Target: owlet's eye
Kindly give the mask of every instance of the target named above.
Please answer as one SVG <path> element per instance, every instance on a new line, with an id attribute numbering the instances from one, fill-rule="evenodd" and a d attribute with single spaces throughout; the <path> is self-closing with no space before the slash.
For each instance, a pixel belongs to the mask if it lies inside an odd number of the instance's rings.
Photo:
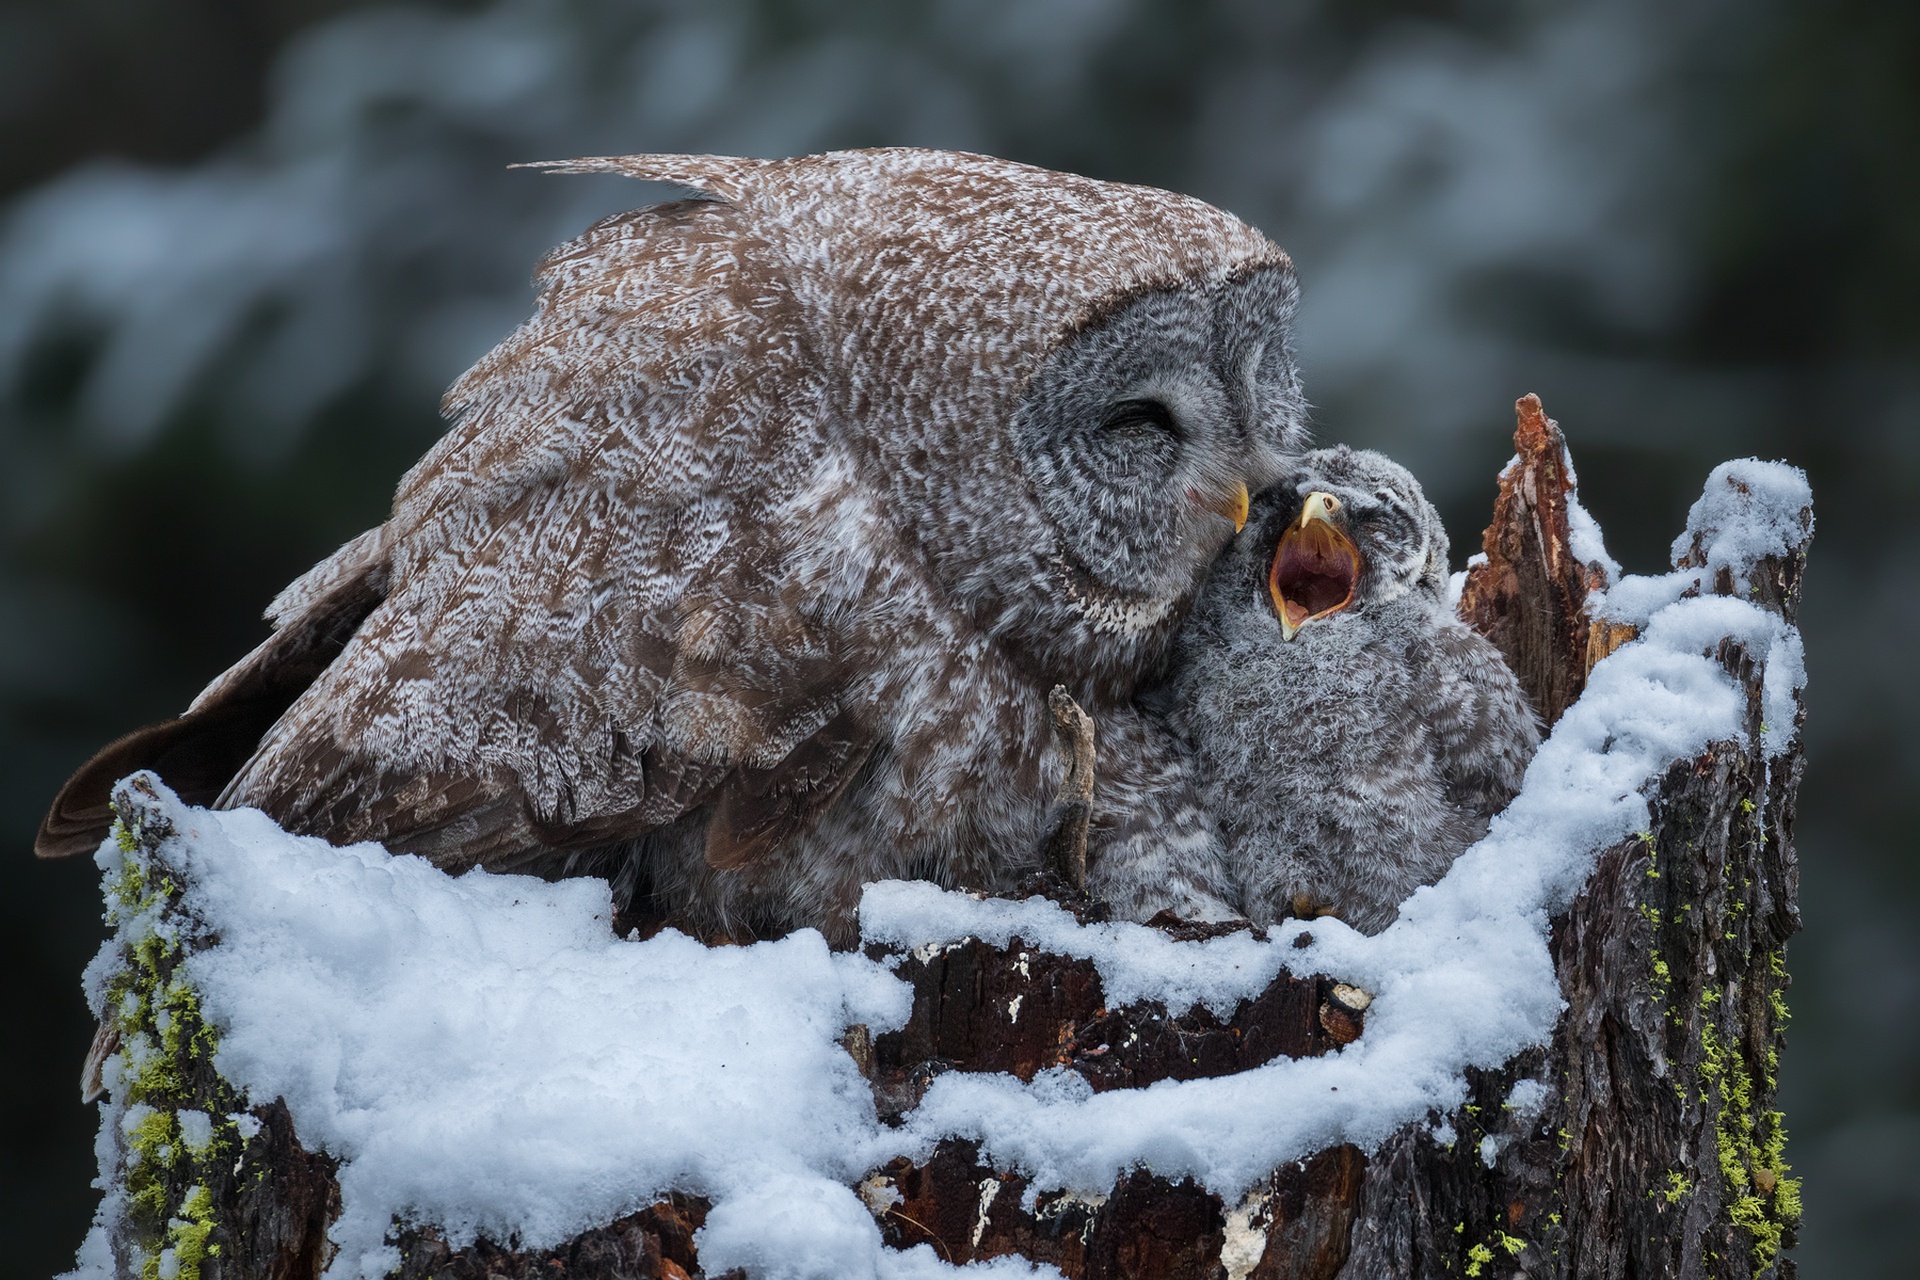
<path id="1" fill-rule="evenodd" d="M 1150 399 L 1136 399 L 1118 402 L 1109 408 L 1101 423 L 1102 431 L 1110 432 L 1140 434 L 1156 432 L 1177 436 L 1178 428 L 1171 411 L 1164 403 Z"/>

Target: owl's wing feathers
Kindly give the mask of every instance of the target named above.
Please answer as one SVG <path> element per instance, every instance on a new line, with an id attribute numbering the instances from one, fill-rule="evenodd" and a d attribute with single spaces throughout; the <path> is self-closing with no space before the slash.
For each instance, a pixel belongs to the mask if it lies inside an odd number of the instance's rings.
<path id="1" fill-rule="evenodd" d="M 1420 723 L 1425 724 L 1441 760 L 1445 761 L 1445 779 L 1450 801 L 1466 806 L 1484 820 L 1501 810 L 1519 790 L 1526 766 L 1540 738 L 1539 721 L 1497 648 L 1463 624 L 1448 621 L 1411 655 L 1422 677 L 1414 682 L 1419 704 L 1414 709 Z"/>
<path id="2" fill-rule="evenodd" d="M 222 798 L 338 840 L 377 839 L 457 865 L 513 866 L 529 855 L 608 843 L 653 829 L 704 803 L 718 802 L 711 852 L 716 862 L 739 863 L 809 817 L 855 773 L 873 742 L 841 705 L 839 639 L 786 578 L 807 524 L 780 518 L 829 465 L 823 388 L 783 275 L 727 203 L 705 199 L 664 205 L 606 220 L 547 260 L 535 315 L 449 392 L 456 425 L 403 481 L 382 540 L 391 566 L 388 593 L 341 653 L 276 724 Z"/>

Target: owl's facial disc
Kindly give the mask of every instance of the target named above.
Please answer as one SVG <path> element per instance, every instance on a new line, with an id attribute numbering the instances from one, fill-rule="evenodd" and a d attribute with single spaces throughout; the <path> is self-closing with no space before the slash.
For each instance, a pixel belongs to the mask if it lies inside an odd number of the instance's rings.
<path id="1" fill-rule="evenodd" d="M 1315 492 L 1308 494 L 1299 518 L 1290 524 L 1280 538 L 1269 572 L 1268 589 L 1286 640 L 1291 640 L 1307 622 L 1335 614 L 1351 606 L 1362 571 L 1361 553 L 1333 519 L 1342 507 L 1339 499 L 1327 492 Z"/>

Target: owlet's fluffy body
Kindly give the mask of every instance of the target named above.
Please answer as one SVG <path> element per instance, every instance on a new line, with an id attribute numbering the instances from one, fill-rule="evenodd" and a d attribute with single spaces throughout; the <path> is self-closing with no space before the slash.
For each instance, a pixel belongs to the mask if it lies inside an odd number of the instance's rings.
<path id="1" fill-rule="evenodd" d="M 1063 683 L 1101 726 L 1090 885 L 1124 916 L 1232 914 L 1219 841 L 1168 734 L 1132 704 L 1248 506 L 1303 447 L 1302 406 L 1288 341 L 1297 285 L 1286 253 L 1239 219 L 1190 198 L 961 153 L 889 148 L 778 160 L 640 155 L 563 166 L 679 185 L 698 194 L 604 220 L 546 259 L 534 314 L 449 391 L 449 432 L 400 482 L 390 517 L 311 570 L 270 606 L 275 633 L 206 689 L 183 716 L 109 745 L 61 791 L 35 845 L 44 857 L 91 850 L 106 831 L 110 782 L 148 766 L 191 802 L 260 808 L 291 831 L 422 854 L 446 868 L 610 875 L 635 912 L 714 936 L 761 937 L 813 924 L 849 942 L 861 884 L 894 876 L 1000 889 L 1037 866 L 1067 759 L 1053 732 L 1047 691 Z"/>
<path id="2" fill-rule="evenodd" d="M 1188 741 L 1202 791 L 1222 826 L 1228 859 L 1247 917 L 1262 925 L 1284 917 L 1333 914 L 1365 933 L 1385 929 L 1414 888 L 1437 880 L 1515 793 L 1540 737 L 1537 718 L 1497 649 L 1457 619 L 1447 601 L 1448 542 L 1439 517 L 1410 474 L 1378 453 L 1338 448 L 1307 453 L 1297 474 L 1258 499 L 1246 528 L 1216 564 L 1174 651 L 1169 678 L 1147 698 Z"/>

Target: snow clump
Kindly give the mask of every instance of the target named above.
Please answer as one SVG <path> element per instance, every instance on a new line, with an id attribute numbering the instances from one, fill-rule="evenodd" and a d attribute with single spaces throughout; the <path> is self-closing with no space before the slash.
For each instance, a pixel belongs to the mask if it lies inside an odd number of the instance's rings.
<path id="1" fill-rule="evenodd" d="M 452 878 L 421 858 L 289 835 L 257 811 L 213 812 L 184 805 L 156 783 L 159 801 L 122 794 L 158 810 L 175 832 L 158 854 L 185 889 L 179 911 L 212 939 L 181 966 L 219 1035 L 215 1067 L 257 1104 L 284 1097 L 302 1143 L 340 1159 L 341 1215 L 329 1234 L 339 1249 L 330 1280 L 383 1277 L 401 1260 L 385 1238 L 393 1220 L 435 1224 L 458 1246 L 480 1235 L 545 1248 L 683 1189 L 715 1201 L 699 1246 L 711 1272 L 746 1265 L 757 1276 L 853 1276 L 901 1280 L 950 1270 L 927 1249 L 891 1251 L 849 1183 L 890 1155 L 868 1086 L 838 1040 L 854 1022 L 882 1031 L 900 1026 L 910 1010 L 911 989 L 859 953 L 833 953 L 814 929 L 750 946 L 710 948 L 672 930 L 642 942 L 615 936 L 607 883 L 471 873 Z M 91 1275 L 107 1233 L 95 1232 L 76 1275 Z M 205 1114 L 181 1112 L 188 1142 L 211 1125 Z M 125 855 L 109 840 L 98 857 L 111 878 Z M 987 1270 L 1000 1276 L 1033 1274 L 1017 1260 Z"/>

